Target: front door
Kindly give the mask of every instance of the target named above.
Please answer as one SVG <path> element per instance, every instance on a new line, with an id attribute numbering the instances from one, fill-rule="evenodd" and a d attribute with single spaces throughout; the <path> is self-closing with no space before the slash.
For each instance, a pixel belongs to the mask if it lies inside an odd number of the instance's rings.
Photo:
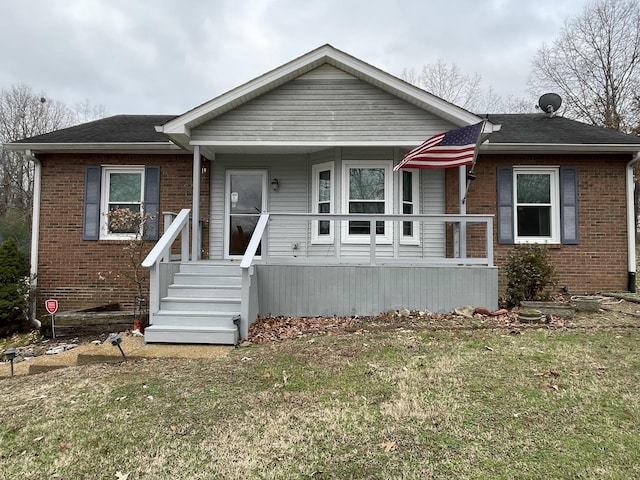
<path id="1" fill-rule="evenodd" d="M 240 257 L 244 254 L 258 222 L 260 214 L 266 209 L 267 172 L 262 170 L 231 170 L 226 173 L 225 238 L 225 256 L 229 258 Z M 261 255 L 261 245 L 259 245 L 256 253 L 257 257 Z"/>

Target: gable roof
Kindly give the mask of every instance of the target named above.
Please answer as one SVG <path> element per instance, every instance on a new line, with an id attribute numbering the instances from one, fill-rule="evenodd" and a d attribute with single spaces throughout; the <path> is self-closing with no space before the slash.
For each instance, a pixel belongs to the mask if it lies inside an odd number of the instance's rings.
<path id="1" fill-rule="evenodd" d="M 193 109 L 169 121 L 157 128 L 178 144 L 187 147 L 189 142 L 191 129 L 226 112 L 246 103 L 282 85 L 326 64 L 330 65 L 420 108 L 430 112 L 457 126 L 464 126 L 480 122 L 481 118 L 468 111 L 404 81 L 331 46 L 326 44 Z M 490 123 L 485 127 L 485 133 L 491 133 L 493 129 Z"/>

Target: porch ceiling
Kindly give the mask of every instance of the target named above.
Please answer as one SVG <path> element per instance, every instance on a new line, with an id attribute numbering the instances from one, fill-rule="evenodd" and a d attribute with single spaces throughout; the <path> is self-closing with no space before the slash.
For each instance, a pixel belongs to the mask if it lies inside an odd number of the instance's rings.
<path id="1" fill-rule="evenodd" d="M 209 158 L 213 158 L 217 154 L 297 154 L 312 153 L 339 147 L 398 147 L 407 150 L 415 147 L 415 143 L 405 145 L 398 142 L 370 142 L 366 143 L 360 142 L 327 142 L 323 143 L 311 142 L 283 143 L 266 142 L 262 143 L 239 143 L 235 144 L 230 143 L 210 144 L 200 145 L 200 149 L 202 154 Z"/>

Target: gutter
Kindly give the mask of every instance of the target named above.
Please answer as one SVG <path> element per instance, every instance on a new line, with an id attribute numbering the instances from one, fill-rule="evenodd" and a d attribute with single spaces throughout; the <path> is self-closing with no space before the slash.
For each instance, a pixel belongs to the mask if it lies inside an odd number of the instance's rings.
<path id="1" fill-rule="evenodd" d="M 628 251 L 628 279 L 627 290 L 632 293 L 636 293 L 636 233 L 635 210 L 634 193 L 635 187 L 633 175 L 633 170 L 634 164 L 640 161 L 640 152 L 637 152 L 631 161 L 628 162 L 626 168 L 626 185 L 627 207 L 627 229 Z"/>
<path id="2" fill-rule="evenodd" d="M 41 193 L 41 163 L 33 154 L 31 150 L 25 150 L 25 157 L 34 164 L 33 192 L 32 205 L 32 222 L 31 237 L 30 260 L 30 284 L 32 292 L 36 290 L 37 284 L 38 264 L 39 242 L 40 213 Z M 36 295 L 31 295 L 31 307 L 30 318 L 32 326 L 39 329 L 42 323 L 36 319 Z"/>

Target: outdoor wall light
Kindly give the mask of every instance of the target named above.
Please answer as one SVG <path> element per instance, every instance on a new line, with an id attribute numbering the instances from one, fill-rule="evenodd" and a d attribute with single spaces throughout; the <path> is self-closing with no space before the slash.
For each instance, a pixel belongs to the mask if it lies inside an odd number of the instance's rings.
<path id="1" fill-rule="evenodd" d="M 468 181 L 472 181 L 476 179 L 477 178 L 475 174 L 472 172 L 468 172 L 467 175 L 467 179 Z"/>
<path id="2" fill-rule="evenodd" d="M 127 359 L 123 351 L 121 346 L 122 340 L 120 334 L 115 333 L 111 333 L 108 339 L 108 340 L 113 346 L 117 346 L 121 353 L 125 362 Z"/>
<path id="3" fill-rule="evenodd" d="M 14 360 L 17 356 L 17 352 L 15 348 L 11 347 L 12 348 L 8 348 L 5 352 L 5 358 L 10 362 L 11 368 L 11 377 L 15 376 L 14 375 Z"/>
<path id="4" fill-rule="evenodd" d="M 277 191 L 279 188 L 279 180 L 276 178 L 274 178 L 271 182 L 271 186 L 273 191 Z"/>

